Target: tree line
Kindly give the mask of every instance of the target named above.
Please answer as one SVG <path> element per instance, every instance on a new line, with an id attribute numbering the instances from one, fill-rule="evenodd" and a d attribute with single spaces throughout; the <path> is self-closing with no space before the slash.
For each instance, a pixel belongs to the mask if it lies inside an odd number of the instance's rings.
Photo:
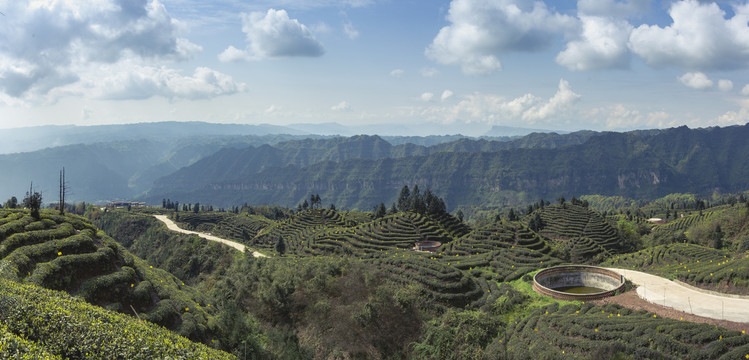
<path id="1" fill-rule="evenodd" d="M 445 201 L 441 198 L 437 196 L 428 188 L 422 193 L 416 184 L 411 190 L 408 185 L 404 185 L 401 189 L 397 201 L 391 204 L 390 210 L 386 209 L 385 205 L 382 201 L 378 206 L 374 206 L 374 218 L 380 218 L 398 212 L 405 212 L 410 211 L 425 215 L 439 216 L 447 213 Z"/>

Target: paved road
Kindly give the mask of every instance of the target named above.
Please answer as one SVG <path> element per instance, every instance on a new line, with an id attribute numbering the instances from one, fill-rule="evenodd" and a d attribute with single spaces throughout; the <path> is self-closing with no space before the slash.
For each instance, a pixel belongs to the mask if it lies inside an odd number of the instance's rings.
<path id="1" fill-rule="evenodd" d="M 722 320 L 745 323 L 749 323 L 749 299 L 740 299 L 704 293 L 683 286 L 670 280 L 654 275 L 632 270 L 609 268 L 619 273 L 636 285 L 638 285 L 637 292 L 638 296 L 651 303 L 668 307 L 700 316 Z"/>
<path id="2" fill-rule="evenodd" d="M 244 252 L 246 247 L 242 244 L 229 240 L 217 237 L 209 234 L 193 231 L 183 229 L 177 226 L 177 224 L 175 223 L 165 215 L 154 215 L 154 217 L 166 224 L 167 228 L 170 230 L 175 231 L 186 234 L 193 234 L 197 235 L 202 238 L 212 241 L 218 242 L 223 244 L 234 248 L 240 251 Z M 252 253 L 254 257 L 268 257 L 261 253 L 255 251 Z"/>

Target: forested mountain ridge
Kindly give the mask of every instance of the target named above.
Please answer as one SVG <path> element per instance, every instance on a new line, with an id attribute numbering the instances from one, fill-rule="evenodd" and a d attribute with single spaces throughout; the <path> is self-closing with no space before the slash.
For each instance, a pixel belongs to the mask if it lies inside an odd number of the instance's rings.
<path id="1" fill-rule="evenodd" d="M 0 180 L 0 197 L 20 196 L 29 186 L 29 182 L 33 181 L 36 188 L 44 192 L 56 192 L 58 185 L 58 171 L 65 167 L 68 181 L 71 186 L 70 200 L 76 201 L 101 202 L 114 199 L 131 198 L 150 188 L 154 180 L 173 172 L 221 149 L 234 147 L 241 148 L 266 144 L 272 144 L 300 137 L 290 135 L 238 136 L 205 135 L 185 138 L 175 138 L 167 137 L 163 139 L 147 138 L 76 144 L 47 148 L 35 151 L 0 155 L 0 168 L 9 169 Z"/>
<path id="2" fill-rule="evenodd" d="M 325 199 L 339 206 L 355 208 L 368 208 L 380 202 L 391 203 L 397 190 L 405 184 L 418 184 L 444 198 L 450 210 L 458 204 L 496 206 L 511 201 L 552 198 L 562 195 L 598 194 L 650 199 L 676 192 L 711 193 L 716 190 L 724 192 L 743 190 L 749 186 L 749 145 L 745 140 L 749 134 L 749 125 L 720 128 L 690 129 L 684 127 L 655 131 L 640 131 L 625 133 L 597 133 L 581 143 L 553 148 L 516 148 L 487 152 L 442 151 L 423 155 L 376 159 L 349 159 L 337 162 L 329 161 L 308 165 L 290 165 L 265 168 L 253 175 L 224 168 L 222 176 L 213 177 L 211 170 L 199 170 L 199 164 L 219 162 L 218 157 L 209 157 L 193 166 L 192 173 L 203 177 L 191 191 L 178 190 L 170 191 L 165 183 L 151 191 L 147 199 L 153 203 L 168 198 L 226 206 L 242 203 L 273 203 L 292 206 L 303 200 L 310 193 L 318 193 Z M 232 156 L 233 161 L 244 164 L 250 162 Z"/>

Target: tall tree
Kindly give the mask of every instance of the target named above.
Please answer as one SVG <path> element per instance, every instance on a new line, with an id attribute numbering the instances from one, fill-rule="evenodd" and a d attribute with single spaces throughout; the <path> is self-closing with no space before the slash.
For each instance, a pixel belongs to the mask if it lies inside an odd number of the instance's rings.
<path id="1" fill-rule="evenodd" d="M 397 208 L 395 203 L 393 202 L 388 212 L 388 213 L 392 215 L 393 214 L 397 213 Z M 749 206 L 749 202 L 747 204 L 748 208 Z"/>
<path id="2" fill-rule="evenodd" d="M 23 200 L 24 207 L 29 208 L 32 217 L 38 220 L 40 217 L 39 211 L 42 203 L 42 195 L 38 192 L 33 191 L 33 181 L 30 186 L 30 190 L 26 193 L 26 197 Z"/>
<path id="3" fill-rule="evenodd" d="M 380 205 L 375 207 L 374 218 L 376 219 L 381 218 L 385 216 L 387 212 L 385 205 L 381 201 Z"/>
<path id="4" fill-rule="evenodd" d="M 508 220 L 511 221 L 517 221 L 518 219 L 518 218 L 514 210 L 514 209 L 511 208 L 509 211 L 508 216 Z"/>
<path id="5" fill-rule="evenodd" d="M 410 203 L 411 193 L 408 186 L 409 185 L 404 185 L 404 186 L 401 190 L 400 194 L 398 198 L 398 209 L 401 211 L 406 211 L 411 210 L 411 201 Z"/>
<path id="6" fill-rule="evenodd" d="M 285 244 L 283 238 L 279 238 L 275 245 L 275 251 L 282 257 L 285 252 Z"/>
<path id="7" fill-rule="evenodd" d="M 722 247 L 722 239 L 724 235 L 720 226 L 721 225 L 716 225 L 712 235 L 712 244 L 713 248 L 717 249 L 721 249 Z"/>
<path id="8" fill-rule="evenodd" d="M 411 210 L 419 213 L 423 213 L 425 209 L 421 195 L 418 185 L 414 185 L 414 186 L 411 192 L 410 200 L 410 204 Z"/>
<path id="9" fill-rule="evenodd" d="M 5 204 L 5 208 L 9 209 L 13 209 L 17 208 L 18 204 L 18 201 L 16 197 L 14 196 L 11 197 L 11 198 L 7 200 Z"/>
<path id="10" fill-rule="evenodd" d="M 64 215 L 65 203 L 65 198 L 67 190 L 66 182 L 65 177 L 65 169 L 64 166 L 60 172 L 59 197 L 59 207 L 60 215 Z"/>

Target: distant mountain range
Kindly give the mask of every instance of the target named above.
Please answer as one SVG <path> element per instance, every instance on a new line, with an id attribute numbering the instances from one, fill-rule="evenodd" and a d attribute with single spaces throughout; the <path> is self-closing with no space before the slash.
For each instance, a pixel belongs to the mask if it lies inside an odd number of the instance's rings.
<path id="1" fill-rule="evenodd" d="M 103 142 L 126 141 L 145 139 L 156 140 L 165 140 L 194 137 L 217 136 L 236 136 L 249 135 L 260 136 L 274 134 L 309 135 L 310 133 L 300 131 L 280 126 L 264 124 L 259 125 L 217 124 L 201 122 L 155 122 L 151 123 L 124 124 L 120 125 L 74 126 L 73 125 L 59 126 L 52 125 L 9 129 L 0 129 L 0 138 L 5 139 L 0 144 L 0 154 L 28 152 L 46 148 L 77 144 L 87 144 Z"/>
<path id="2" fill-rule="evenodd" d="M 68 145 L 118 141 L 127 141 L 144 139 L 155 140 L 166 140 L 212 136 L 263 136 L 267 135 L 324 136 L 350 136 L 366 134 L 372 135 L 378 134 L 397 145 L 405 141 L 420 145 L 430 145 L 440 142 L 445 142 L 467 137 L 459 134 L 462 130 L 469 130 L 463 127 L 453 127 L 452 135 L 405 136 L 401 134 L 413 134 L 420 126 L 407 126 L 399 124 L 381 124 L 349 126 L 336 123 L 308 124 L 294 124 L 283 126 L 264 124 L 255 125 L 243 124 L 220 124 L 201 122 L 153 122 L 130 124 L 83 126 L 66 125 L 62 126 L 53 125 L 7 129 L 0 129 L 0 154 L 27 152 L 48 148 Z M 493 140 L 506 140 L 536 132 L 542 133 L 553 132 L 548 130 L 530 129 L 496 126 L 486 133 L 479 129 L 470 130 Z M 448 125 L 440 127 L 439 132 L 444 133 L 450 129 Z M 560 134 L 566 133 L 555 131 Z"/>
<path id="3" fill-rule="evenodd" d="M 749 189 L 749 126 L 736 126 L 725 128 L 691 129 L 684 127 L 665 130 L 636 131 L 625 133 L 579 132 L 565 135 L 536 133 L 516 140 L 503 142 L 465 139 L 426 147 L 408 144 L 391 146 L 378 137 L 358 137 L 309 143 L 293 141 L 270 147 L 224 150 L 157 181 L 145 198 L 152 203 L 164 198 L 226 206 L 244 203 L 269 203 L 293 206 L 314 193 L 339 207 L 367 209 L 381 202 L 391 204 L 402 186 L 418 184 L 422 189 L 428 188 L 445 199 L 449 208 L 464 205 L 494 206 L 535 201 L 539 198 L 554 199 L 558 197 L 589 194 L 617 195 L 635 198 L 650 199 L 676 192 L 711 193 L 715 191 L 730 192 Z"/>
<path id="4" fill-rule="evenodd" d="M 551 130 L 524 128 L 513 127 L 505 126 L 501 126 L 495 125 L 488 131 L 482 137 L 519 137 L 527 135 L 534 133 L 549 133 L 566 134 L 570 133 L 569 131 Z"/>
<path id="5" fill-rule="evenodd" d="M 33 180 L 35 189 L 43 190 L 46 203 L 56 202 L 59 170 L 66 167 L 70 201 L 104 202 L 117 199 L 142 199 L 157 205 L 165 198 L 184 203 L 197 202 L 225 207 L 245 203 L 267 203 L 294 206 L 313 193 L 321 195 L 325 204 L 334 203 L 337 207 L 368 209 L 381 202 L 391 204 L 401 186 L 418 184 L 422 189 L 430 188 L 446 200 L 450 209 L 460 206 L 501 206 L 574 195 L 599 194 L 648 199 L 676 192 L 711 193 L 716 190 L 726 192 L 749 189 L 749 146 L 745 140 L 749 134 L 749 126 L 735 126 L 726 128 L 646 130 L 618 133 L 583 131 L 565 134 L 535 132 L 521 137 L 470 138 L 460 135 L 418 137 L 357 135 L 348 137 L 298 134 L 269 134 L 286 128 L 245 125 L 221 125 L 202 123 L 153 123 L 94 127 L 47 127 L 30 129 L 0 130 L 34 144 L 49 143 L 54 136 L 59 143 L 81 142 L 28 152 L 0 155 L 0 167 L 7 170 L 0 179 L 0 201 L 15 195 L 20 199 Z"/>

